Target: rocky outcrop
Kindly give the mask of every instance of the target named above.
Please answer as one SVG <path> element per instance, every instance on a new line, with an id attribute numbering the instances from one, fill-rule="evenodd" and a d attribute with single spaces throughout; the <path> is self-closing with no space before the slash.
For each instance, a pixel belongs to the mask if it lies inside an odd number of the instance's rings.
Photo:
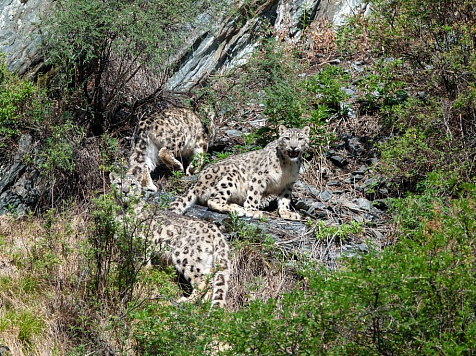
<path id="1" fill-rule="evenodd" d="M 197 84 L 209 75 L 216 72 L 220 73 L 245 62 L 262 39 L 264 31 L 262 25 L 266 23 L 272 26 L 277 37 L 288 42 L 294 42 L 300 39 L 303 28 L 318 17 L 325 18 L 332 22 L 342 23 L 346 16 L 357 10 L 362 0 L 353 0 L 349 1 L 339 0 L 267 0 L 253 10 L 253 17 L 249 12 L 249 1 L 236 7 L 232 15 L 223 15 L 216 25 L 211 25 L 209 30 L 194 34 L 190 40 L 192 49 L 176 59 L 178 65 L 178 69 L 167 83 L 169 88 L 173 90 L 185 90 Z M 210 16 L 208 22 L 214 21 Z"/>
<path id="2" fill-rule="evenodd" d="M 21 75 L 28 74 L 34 75 L 43 64 L 43 60 L 40 51 L 41 36 L 38 27 L 42 15 L 49 6 L 49 0 L 0 0 L 0 52 L 4 54 L 8 69 Z"/>
<path id="3" fill-rule="evenodd" d="M 316 15 L 317 18 L 325 18 L 331 23 L 337 26 L 343 24 L 346 18 L 357 13 L 363 13 L 367 14 L 369 10 L 368 6 L 364 1 L 360 0 L 322 0 L 320 4 L 318 12 Z"/>
<path id="4" fill-rule="evenodd" d="M 17 152 L 14 157 L 12 162 L 6 162 L 0 166 L 0 215 L 7 213 L 14 213 L 20 216 L 35 208 L 39 200 L 41 192 L 46 190 L 40 178 L 38 170 L 24 162 L 23 158 L 26 154 L 31 153 L 34 148 L 31 136 L 27 135 L 23 135 L 19 141 Z"/>
<path id="5" fill-rule="evenodd" d="M 233 1 L 234 10 L 218 17 L 205 15 L 196 20 L 201 23 L 208 23 L 207 30 L 191 32 L 187 41 L 187 47 L 174 58 L 178 68 L 168 82 L 169 89 L 182 90 L 190 88 L 212 73 L 222 71 L 245 62 L 261 39 L 263 34 L 261 25 L 267 23 L 271 25 L 276 35 L 282 40 L 293 42 L 300 38 L 303 27 L 317 18 L 326 18 L 333 23 L 340 24 L 345 17 L 358 9 L 363 0 L 269 0 L 255 1 Z M 41 17 L 49 7 L 51 1 L 45 0 L 0 0 L 0 52 L 5 53 L 8 69 L 21 74 L 35 75 L 43 64 L 39 48 L 41 37 L 38 27 Z"/>

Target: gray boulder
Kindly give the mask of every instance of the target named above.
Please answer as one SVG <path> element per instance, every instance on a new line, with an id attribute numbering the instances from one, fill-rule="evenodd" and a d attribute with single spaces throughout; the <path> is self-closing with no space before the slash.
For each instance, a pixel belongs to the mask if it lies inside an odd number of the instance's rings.
<path id="1" fill-rule="evenodd" d="M 43 65 L 43 59 L 40 50 L 41 36 L 38 26 L 42 16 L 48 9 L 50 1 L 46 0 L 0 0 L 0 52 L 4 54 L 8 69 L 22 75 L 28 74 L 34 76 Z"/>

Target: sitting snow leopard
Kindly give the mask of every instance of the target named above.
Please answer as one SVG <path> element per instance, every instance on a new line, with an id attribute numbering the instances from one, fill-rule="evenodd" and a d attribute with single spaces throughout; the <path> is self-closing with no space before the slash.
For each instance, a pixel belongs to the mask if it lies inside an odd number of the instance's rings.
<path id="1" fill-rule="evenodd" d="M 150 174 L 156 167 L 159 161 L 171 169 L 184 170 L 181 159 L 191 160 L 194 155 L 206 153 L 214 138 L 215 132 L 214 117 L 209 117 L 209 125 L 205 126 L 201 122 L 200 117 L 190 109 L 174 107 L 165 109 L 143 118 L 139 123 L 137 136 L 134 150 L 129 160 L 129 169 L 127 173 L 137 179 L 141 184 L 144 190 L 157 191 Z M 200 157 L 196 165 L 190 163 L 185 174 L 190 175 L 204 163 Z"/>
<path id="2" fill-rule="evenodd" d="M 211 300 L 212 306 L 224 307 L 227 293 L 230 274 L 230 266 L 229 247 L 224 236 L 216 225 L 196 219 L 175 214 L 161 210 L 154 206 L 142 201 L 134 206 L 134 217 L 144 225 L 147 236 L 153 243 L 154 250 L 153 254 L 169 264 L 172 263 L 175 268 L 191 285 L 193 290 L 190 296 L 181 298 L 180 301 L 188 301 L 193 302 L 199 298 Z M 141 187 L 134 178 L 127 175 L 123 178 L 112 173 L 110 177 L 112 186 L 116 187 L 116 192 L 120 193 L 119 200 L 127 206 L 133 197 L 138 197 L 141 192 Z M 121 217 L 129 215 L 121 215 L 116 218 L 121 222 Z M 208 287 L 210 281 L 212 289 Z"/>
<path id="3" fill-rule="evenodd" d="M 196 182 L 185 196 L 177 198 L 170 206 L 171 211 L 183 214 L 190 206 L 197 202 L 219 212 L 235 212 L 241 216 L 261 217 L 263 212 L 258 210 L 262 198 L 272 195 L 278 195 L 278 211 L 281 218 L 295 220 L 300 219 L 299 213 L 290 212 L 291 194 L 294 183 L 298 180 L 301 165 L 303 152 L 308 148 L 310 127 L 306 126 L 302 129 L 288 128 L 282 125 L 279 128 L 279 138 L 260 150 L 253 151 L 230 157 L 206 167 L 200 174 Z"/>

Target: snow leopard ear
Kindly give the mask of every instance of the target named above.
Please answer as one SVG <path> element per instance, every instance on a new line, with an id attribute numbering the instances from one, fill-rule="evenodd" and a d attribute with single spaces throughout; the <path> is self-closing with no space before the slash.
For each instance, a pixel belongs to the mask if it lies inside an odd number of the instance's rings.
<path id="1" fill-rule="evenodd" d="M 123 178 L 120 173 L 114 172 L 113 171 L 109 173 L 110 184 L 116 186 L 119 184 L 120 185 L 122 184 L 123 180 Z"/>
<path id="2" fill-rule="evenodd" d="M 280 125 L 278 129 L 279 131 L 279 135 L 282 136 L 287 129 L 286 126 L 282 125 Z"/>
<path id="3" fill-rule="evenodd" d="M 308 126 L 306 126 L 301 129 L 303 134 L 307 136 L 309 136 L 310 132 L 310 127 Z"/>

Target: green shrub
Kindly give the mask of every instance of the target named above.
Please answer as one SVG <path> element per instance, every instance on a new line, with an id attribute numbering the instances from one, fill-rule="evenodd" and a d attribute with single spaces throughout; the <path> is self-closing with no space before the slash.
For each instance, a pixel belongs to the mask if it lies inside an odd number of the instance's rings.
<path id="1" fill-rule="evenodd" d="M 63 170 L 71 173 L 74 169 L 74 147 L 78 145 L 80 138 L 80 134 L 78 129 L 75 125 L 71 123 L 70 119 L 63 119 L 61 124 L 55 125 L 50 127 L 51 131 L 49 135 L 45 138 L 45 142 L 43 148 L 38 154 L 38 159 L 37 164 L 44 174 L 52 174 L 53 171 L 58 170 Z"/>
<path id="2" fill-rule="evenodd" d="M 339 86 L 339 79 L 332 78 L 332 70 L 328 69 L 324 70 L 322 75 L 309 79 L 305 79 L 304 68 L 297 57 L 283 45 L 272 38 L 265 38 L 257 48 L 247 63 L 213 80 L 210 85 L 200 90 L 199 94 L 215 104 L 223 117 L 235 120 L 242 118 L 247 110 L 257 110 L 266 118 L 267 124 L 254 132 L 252 137 L 256 138 L 258 145 L 263 145 L 275 138 L 279 124 L 289 127 L 301 127 L 307 125 L 311 125 L 313 140 L 324 133 L 323 126 L 326 119 L 330 117 L 334 112 L 325 105 L 316 100 L 316 96 L 326 98 L 329 94 L 329 103 L 333 100 L 332 107 L 337 107 L 336 102 L 343 94 Z"/>
<path id="3" fill-rule="evenodd" d="M 358 84 L 361 91 L 361 110 L 380 115 L 383 130 L 398 136 L 381 148 L 386 162 L 384 167 L 398 166 L 395 172 L 385 170 L 385 174 L 398 181 L 406 181 L 406 189 L 412 189 L 434 169 L 460 174 L 461 180 L 468 182 L 473 180 L 476 168 L 471 157 L 475 155 L 476 107 L 475 95 L 476 67 L 476 44 L 474 40 L 474 29 L 476 25 L 475 6 L 472 2 L 461 0 L 446 2 L 403 0 L 392 1 L 384 0 L 373 0 L 368 3 L 372 10 L 368 17 L 357 16 L 341 29 L 339 40 L 342 46 L 350 42 L 362 44 L 356 51 L 367 50 L 376 60 L 374 65 L 370 66 Z M 352 55 L 352 50 L 346 47 L 344 52 Z M 412 180 L 406 179 L 409 174 L 414 176 Z"/>
<path id="4" fill-rule="evenodd" d="M 3 56 L 0 56 L 0 150 L 4 151 L 11 148 L 12 140 L 17 139 L 20 134 L 24 132 L 29 132 L 40 129 L 40 124 L 44 118 L 43 114 L 47 110 L 48 106 L 45 102 L 44 97 L 44 92 L 38 89 L 32 82 L 20 78 L 14 74 L 7 71 L 5 62 Z"/>
<path id="5" fill-rule="evenodd" d="M 314 98 L 312 105 L 317 106 L 324 106 L 330 117 L 334 113 L 340 116 L 346 116 L 345 108 L 342 107 L 342 103 L 349 97 L 342 90 L 342 86 L 350 79 L 348 73 L 347 75 L 342 68 L 334 66 L 328 65 L 315 75 L 308 78 L 304 81 L 305 88 Z"/>
<path id="6" fill-rule="evenodd" d="M 367 355 L 390 354 L 470 354 L 476 351 L 476 282 L 474 274 L 476 259 L 476 195 L 473 187 L 454 200 L 435 198 L 432 194 L 416 195 L 391 202 L 399 232 L 399 242 L 379 252 L 371 248 L 369 253 L 344 260 L 344 268 L 336 271 L 309 268 L 302 271 L 303 286 L 274 300 L 250 302 L 237 312 L 212 311 L 208 316 L 208 305 L 194 306 L 189 305 L 165 307 L 154 305 L 136 311 L 134 337 L 142 354 L 195 355 L 207 354 L 230 355 L 288 355 L 347 354 Z M 427 190 L 436 183 L 431 181 L 427 183 Z"/>
<path id="7" fill-rule="evenodd" d="M 145 355 L 169 355 L 173 356 L 200 355 L 207 355 L 212 354 L 215 336 L 215 332 L 219 332 L 218 328 L 212 326 L 216 323 L 206 316 L 210 305 L 205 303 L 197 306 L 189 303 L 178 306 L 160 306 L 152 304 L 133 314 L 134 318 L 137 322 L 134 334 L 138 354 Z M 212 316 L 216 316 L 216 311 Z"/>
<path id="8" fill-rule="evenodd" d="M 363 231 L 363 224 L 355 221 L 351 221 L 350 223 L 344 223 L 340 225 L 330 226 L 326 226 L 323 221 L 319 221 L 314 228 L 314 234 L 317 239 L 325 240 L 326 239 L 331 239 L 336 237 L 343 240 L 347 238 L 351 235 L 360 235 Z"/>
<path id="9" fill-rule="evenodd" d="M 219 4 L 211 5 L 206 1 L 146 1 L 132 0 L 126 1 L 78 0 L 62 0 L 52 4 L 52 9 L 43 25 L 45 46 L 50 64 L 55 67 L 58 74 L 53 80 L 63 99 L 80 103 L 84 114 L 88 115 L 90 128 L 94 134 L 101 134 L 107 126 L 107 119 L 117 111 L 127 106 L 132 108 L 142 100 L 155 97 L 163 87 L 167 72 L 172 68 L 174 62 L 172 57 L 184 46 L 188 38 L 187 34 L 191 26 L 198 30 L 205 27 L 204 22 L 196 17 Z M 144 83 L 144 76 L 150 78 L 150 82 Z M 72 89 L 72 97 L 65 88 Z"/>
<path id="10" fill-rule="evenodd" d="M 91 249 L 88 260 L 90 260 L 93 285 L 91 290 L 96 297 L 126 303 L 131 301 L 139 272 L 150 260 L 150 245 L 146 237 L 147 226 L 134 213 L 134 208 L 138 201 L 131 201 L 125 211 L 121 211 L 121 207 L 117 203 L 114 195 L 102 195 L 102 196 L 95 200 L 96 206 L 92 213 L 94 218 L 94 226 L 90 238 Z M 120 220 L 116 219 L 119 214 L 123 214 Z"/>

